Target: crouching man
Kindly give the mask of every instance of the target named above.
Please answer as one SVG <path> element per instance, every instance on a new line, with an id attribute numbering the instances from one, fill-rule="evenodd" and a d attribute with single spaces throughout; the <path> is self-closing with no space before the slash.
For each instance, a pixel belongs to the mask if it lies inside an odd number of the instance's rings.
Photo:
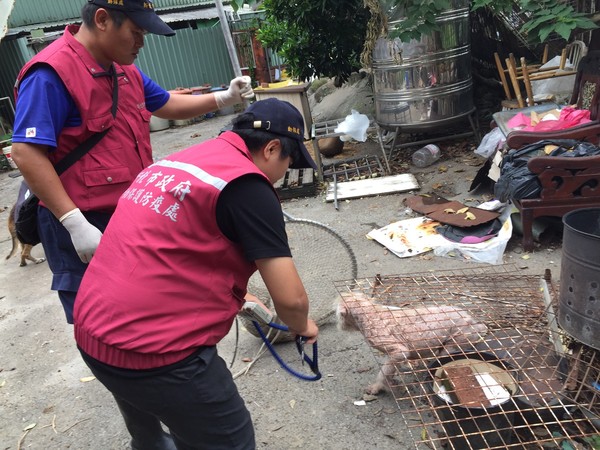
<path id="1" fill-rule="evenodd" d="M 272 184 L 283 177 L 288 168 L 316 167 L 303 142 L 304 124 L 301 114 L 290 104 L 274 98 L 256 102 L 234 120 L 232 131 L 174 154 L 143 170 L 123 195 L 84 277 L 74 305 L 75 337 L 83 358 L 99 381 L 113 394 L 131 435 L 133 449 L 255 449 L 254 433 L 251 417 L 224 362 L 217 353 L 216 345 L 229 331 L 235 316 L 243 305 L 249 277 L 258 269 L 271 295 L 278 316 L 295 334 L 307 337 L 309 343 L 316 342 L 318 327 L 308 318 L 309 300 L 291 257 L 280 204 Z M 169 429 L 170 435 L 162 431 L 161 422 Z"/>

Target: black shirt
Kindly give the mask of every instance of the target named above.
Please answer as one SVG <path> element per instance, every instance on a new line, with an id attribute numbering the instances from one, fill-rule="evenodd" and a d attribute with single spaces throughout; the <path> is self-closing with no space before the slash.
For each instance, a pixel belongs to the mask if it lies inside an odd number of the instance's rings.
<path id="1" fill-rule="evenodd" d="M 220 195 L 216 207 L 217 224 L 225 236 L 232 241 L 241 245 L 245 256 L 250 262 L 257 259 L 275 257 L 291 257 L 280 202 L 272 188 L 263 177 L 253 174 L 243 176 L 228 183 Z"/>

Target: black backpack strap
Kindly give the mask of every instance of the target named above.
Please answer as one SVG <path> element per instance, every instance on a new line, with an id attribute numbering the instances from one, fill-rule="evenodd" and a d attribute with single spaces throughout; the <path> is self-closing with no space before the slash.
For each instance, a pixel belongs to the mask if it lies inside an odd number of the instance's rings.
<path id="1" fill-rule="evenodd" d="M 108 133 L 109 129 L 103 131 L 92 135 L 62 159 L 55 165 L 55 170 L 59 176 L 63 173 L 89 151 Z M 111 66 L 113 86 L 113 94 L 112 98 L 113 102 L 111 111 L 113 118 L 116 117 L 118 102 L 118 80 L 115 65 Z"/>

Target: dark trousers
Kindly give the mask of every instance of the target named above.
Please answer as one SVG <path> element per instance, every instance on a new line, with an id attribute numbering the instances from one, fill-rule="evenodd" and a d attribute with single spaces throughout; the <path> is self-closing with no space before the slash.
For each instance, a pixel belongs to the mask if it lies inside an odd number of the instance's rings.
<path id="1" fill-rule="evenodd" d="M 254 430 L 250 415 L 224 362 L 217 353 L 216 347 L 206 347 L 183 362 L 164 368 L 146 371 L 125 370 L 105 365 L 82 352 L 83 359 L 96 377 L 113 395 L 118 405 L 132 439 L 132 450 L 190 450 L 194 449 L 251 450 L 255 448 Z M 163 432 L 161 422 L 169 429 L 171 436 Z"/>
<path id="2" fill-rule="evenodd" d="M 82 263 L 74 247 L 69 233 L 47 208 L 40 206 L 38 210 L 38 230 L 48 264 L 53 274 L 51 289 L 57 291 L 66 316 L 67 323 L 73 324 L 73 310 L 78 289 L 88 264 Z M 84 213 L 87 220 L 101 231 L 104 231 L 110 219 L 110 214 L 90 211 Z"/>

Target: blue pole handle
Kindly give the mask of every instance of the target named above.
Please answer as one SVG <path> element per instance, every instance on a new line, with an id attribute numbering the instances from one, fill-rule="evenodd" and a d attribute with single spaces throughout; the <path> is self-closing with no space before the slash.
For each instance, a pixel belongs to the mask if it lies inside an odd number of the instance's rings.
<path id="1" fill-rule="evenodd" d="M 318 368 L 318 351 L 317 342 L 313 343 L 313 355 L 312 359 L 310 358 L 304 353 L 303 348 L 305 337 L 298 336 L 296 339 L 296 345 L 299 352 L 302 357 L 302 360 L 308 363 L 311 370 L 315 375 L 313 376 L 308 376 L 296 371 L 287 365 L 281 358 L 265 335 L 261 327 L 256 320 L 252 322 L 263 340 L 268 349 L 284 370 L 300 379 L 307 381 L 316 381 L 322 378 L 322 376 Z M 287 326 L 272 322 L 267 325 L 282 331 L 290 331 Z"/>

